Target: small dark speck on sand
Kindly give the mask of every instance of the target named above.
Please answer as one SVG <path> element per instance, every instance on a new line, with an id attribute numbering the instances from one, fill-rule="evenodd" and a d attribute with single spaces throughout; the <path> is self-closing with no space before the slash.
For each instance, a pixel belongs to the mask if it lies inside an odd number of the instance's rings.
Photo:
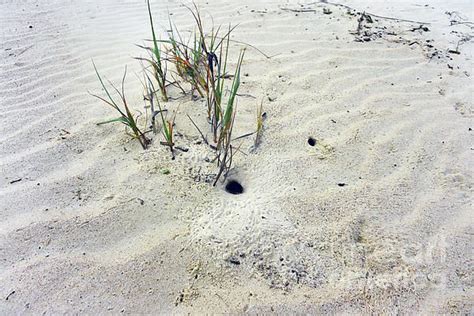
<path id="1" fill-rule="evenodd" d="M 233 256 L 232 256 L 228 258 L 228 262 L 229 262 L 236 265 L 240 265 L 240 260 L 237 258 Z"/>
<path id="2" fill-rule="evenodd" d="M 16 291 L 15 290 L 11 291 L 6 297 L 6 298 L 4 299 L 8 301 L 11 295 L 12 297 L 13 293 L 14 295 Z"/>

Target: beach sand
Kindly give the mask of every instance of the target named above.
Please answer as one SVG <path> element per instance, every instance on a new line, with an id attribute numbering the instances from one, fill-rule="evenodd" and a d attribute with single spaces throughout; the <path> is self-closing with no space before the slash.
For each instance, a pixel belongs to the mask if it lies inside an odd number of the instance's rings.
<path id="1" fill-rule="evenodd" d="M 132 107 L 143 112 L 143 96 L 139 78 L 140 64 L 132 58 L 144 54 L 137 46 L 150 36 L 145 1 L 6 1 L 0 3 L 0 48 L 0 314 L 233 313 L 387 313 L 392 314 L 473 313 L 474 294 L 472 188 L 473 85 L 472 44 L 474 13 L 472 1 L 333 1 L 339 4 L 308 1 L 197 1 L 208 30 L 214 24 L 239 24 L 231 39 L 253 45 L 247 47 L 238 99 L 235 136 L 255 131 L 255 111 L 262 98 L 266 118 L 260 147 L 252 151 L 253 136 L 238 141 L 243 153 L 236 154 L 230 178 L 240 181 L 246 192 L 234 196 L 206 182 L 217 166 L 206 161 L 212 158 L 185 114 L 190 114 L 205 129 L 206 103 L 185 96 L 166 105 L 177 110 L 176 144 L 188 148 L 173 160 L 157 135 L 146 152 L 117 125 L 95 125 L 116 113 L 87 93 L 102 93 L 91 63 L 92 58 L 103 75 L 118 84 L 127 64 L 126 94 Z M 168 25 L 168 13 L 182 32 L 193 29 L 191 14 L 179 1 L 151 1 L 156 23 L 163 31 Z M 233 41 L 231 61 L 234 66 L 241 44 Z M 366 12 L 374 21 L 363 21 L 357 35 L 359 13 Z M 315 146 L 308 145 L 308 137 L 315 139 Z M 171 95 L 179 96 L 180 91 L 171 89 Z"/>

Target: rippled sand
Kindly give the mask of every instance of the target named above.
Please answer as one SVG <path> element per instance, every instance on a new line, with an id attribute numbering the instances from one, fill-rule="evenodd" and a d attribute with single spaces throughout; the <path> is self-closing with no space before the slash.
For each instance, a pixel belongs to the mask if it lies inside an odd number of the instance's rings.
<path id="1" fill-rule="evenodd" d="M 101 93 L 91 63 L 92 57 L 102 74 L 118 83 L 125 65 L 130 69 L 125 92 L 136 110 L 143 110 L 138 62 L 131 58 L 143 54 L 136 45 L 149 37 L 145 1 L 1 1 L 0 80 L 0 314 L 150 313 L 369 313 L 473 313 L 473 287 L 472 146 L 473 110 L 472 59 L 473 13 L 471 1 L 394 2 L 339 1 L 355 10 L 329 3 L 282 1 L 197 1 L 209 28 L 212 14 L 215 24 L 239 24 L 232 39 L 250 44 L 244 62 L 235 136 L 255 130 L 255 111 L 262 98 L 267 116 L 260 149 L 251 152 L 253 138 L 244 138 L 231 177 L 244 185 L 244 194 L 234 196 L 205 182 L 206 174 L 215 172 L 215 166 L 205 161 L 210 152 L 195 141 L 200 137 L 186 117 L 187 112 L 205 127 L 204 103 L 184 98 L 170 102 L 169 108 L 178 109 L 176 143 L 189 149 L 172 160 L 165 148 L 156 141 L 147 152 L 128 138 L 120 125 L 95 125 L 116 114 L 87 93 Z M 166 29 L 168 10 L 181 31 L 192 29 L 190 13 L 178 1 L 152 1 L 157 23 Z M 371 13 L 374 20 L 357 35 L 359 12 Z M 307 145 L 309 136 L 316 140 L 316 146 Z M 233 51 L 237 54 L 241 44 L 234 42 Z"/>

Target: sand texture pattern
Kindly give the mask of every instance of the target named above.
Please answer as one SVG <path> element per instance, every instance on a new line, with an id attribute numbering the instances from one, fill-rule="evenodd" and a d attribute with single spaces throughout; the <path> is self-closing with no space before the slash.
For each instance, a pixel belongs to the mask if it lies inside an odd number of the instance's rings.
<path id="1" fill-rule="evenodd" d="M 253 137 L 242 138 L 230 177 L 243 184 L 245 193 L 234 196 L 208 183 L 216 169 L 211 153 L 185 115 L 190 114 L 206 132 L 205 101 L 180 96 L 180 90 L 171 88 L 169 108 L 178 112 L 175 127 L 177 144 L 185 149 L 173 161 L 157 135 L 147 151 L 125 134 L 122 125 L 95 125 L 115 114 L 87 92 L 102 93 L 90 59 L 112 82 L 120 82 L 125 64 L 129 69 L 125 90 L 133 109 L 143 112 L 143 96 L 139 78 L 140 64 L 132 58 L 144 54 L 139 47 L 150 35 L 145 1 L 7 1 L 0 1 L 0 314 L 235 313 L 386 313 L 391 314 L 474 313 L 473 186 L 473 8 L 472 1 L 315 1 L 197 1 L 208 29 L 213 24 L 239 24 L 234 33 L 230 62 L 234 67 L 241 44 L 248 42 L 237 106 L 235 136 L 255 131 L 255 109 L 262 99 L 266 118 L 260 147 L 253 149 Z M 190 13 L 178 0 L 151 1 L 158 29 L 167 29 L 169 13 L 182 33 L 194 28 Z"/>

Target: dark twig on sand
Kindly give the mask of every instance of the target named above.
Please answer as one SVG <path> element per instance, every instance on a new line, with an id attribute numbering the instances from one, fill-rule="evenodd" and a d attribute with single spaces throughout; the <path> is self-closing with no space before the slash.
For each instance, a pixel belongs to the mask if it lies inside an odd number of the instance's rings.
<path id="1" fill-rule="evenodd" d="M 281 10 L 293 12 L 299 13 L 316 12 L 318 11 L 314 9 L 295 9 L 285 8 L 281 8 Z"/>
<path id="2" fill-rule="evenodd" d="M 463 17 L 459 12 L 455 11 L 447 11 L 444 13 L 450 17 L 450 24 L 451 26 L 456 25 L 464 25 L 472 29 L 474 28 L 474 22 L 468 21 L 467 22 L 467 18 Z"/>
<path id="3" fill-rule="evenodd" d="M 370 15 L 370 16 L 382 19 L 391 20 L 395 21 L 412 23 L 421 24 L 425 24 L 429 25 L 432 23 L 416 21 L 412 20 L 385 16 L 373 14 L 371 13 L 365 12 L 365 14 Z M 307 6 L 317 4 L 329 5 L 341 7 L 352 11 L 360 12 L 360 11 L 354 8 L 347 5 L 336 3 L 329 2 L 324 0 L 319 0 L 321 1 L 318 1 L 306 4 Z"/>
<path id="4" fill-rule="evenodd" d="M 191 122 L 198 131 L 200 134 L 204 142 L 208 145 L 209 145 L 209 143 L 207 139 L 199 128 L 188 114 L 187 115 Z"/>

